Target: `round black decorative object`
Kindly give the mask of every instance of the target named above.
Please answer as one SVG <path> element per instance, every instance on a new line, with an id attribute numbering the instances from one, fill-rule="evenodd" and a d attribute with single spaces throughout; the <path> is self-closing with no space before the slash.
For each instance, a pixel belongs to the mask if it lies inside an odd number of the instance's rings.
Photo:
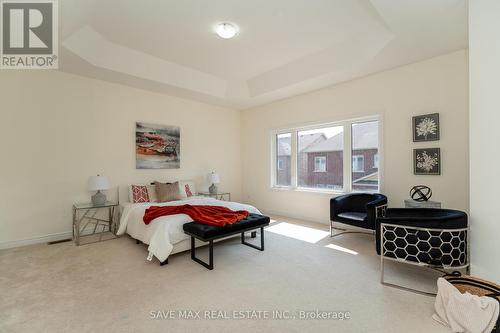
<path id="1" fill-rule="evenodd" d="M 428 201 L 432 196 L 432 191 L 428 186 L 422 185 L 415 185 L 417 186 L 412 187 L 410 191 L 410 197 L 414 200 L 419 202 Z"/>

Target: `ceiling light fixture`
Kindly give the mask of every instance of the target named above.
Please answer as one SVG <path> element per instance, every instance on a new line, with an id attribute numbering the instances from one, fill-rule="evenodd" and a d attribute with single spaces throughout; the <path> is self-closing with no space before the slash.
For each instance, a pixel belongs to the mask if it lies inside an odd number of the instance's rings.
<path id="1" fill-rule="evenodd" d="M 234 24 L 226 22 L 224 22 L 216 25 L 215 30 L 218 36 L 224 39 L 228 39 L 232 38 L 237 34 L 239 30 L 237 26 Z"/>

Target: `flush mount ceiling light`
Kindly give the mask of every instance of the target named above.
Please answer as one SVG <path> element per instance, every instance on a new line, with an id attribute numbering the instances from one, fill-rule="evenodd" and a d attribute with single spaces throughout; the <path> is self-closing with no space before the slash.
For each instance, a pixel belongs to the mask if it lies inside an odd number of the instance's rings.
<path id="1" fill-rule="evenodd" d="M 224 39 L 228 39 L 232 38 L 237 34 L 239 30 L 237 26 L 235 24 L 226 22 L 223 22 L 216 25 L 215 30 L 218 36 Z"/>

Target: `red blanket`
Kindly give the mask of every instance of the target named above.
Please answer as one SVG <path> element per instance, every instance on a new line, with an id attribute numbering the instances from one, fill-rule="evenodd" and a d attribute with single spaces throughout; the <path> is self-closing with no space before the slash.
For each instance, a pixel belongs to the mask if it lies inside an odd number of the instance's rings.
<path id="1" fill-rule="evenodd" d="M 233 211 L 228 208 L 220 206 L 194 205 L 185 204 L 187 205 L 173 206 L 152 206 L 146 209 L 143 219 L 145 224 L 149 224 L 154 219 L 163 216 L 181 214 L 185 214 L 191 217 L 195 221 L 204 224 L 222 227 L 228 224 L 232 224 L 247 217 L 250 214 L 246 211 Z"/>

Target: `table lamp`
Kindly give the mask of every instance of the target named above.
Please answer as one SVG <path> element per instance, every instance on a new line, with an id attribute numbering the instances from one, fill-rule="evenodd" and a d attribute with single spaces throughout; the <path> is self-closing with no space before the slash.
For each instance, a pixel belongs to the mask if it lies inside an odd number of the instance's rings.
<path id="1" fill-rule="evenodd" d="M 209 188 L 209 193 L 212 194 L 216 194 L 218 193 L 218 189 L 216 184 L 220 183 L 220 178 L 218 174 L 214 172 L 213 171 L 210 175 L 210 180 L 212 184 Z"/>
<path id="2" fill-rule="evenodd" d="M 106 195 L 100 191 L 102 190 L 106 190 L 110 188 L 110 182 L 108 177 L 104 176 L 96 175 L 98 176 L 91 176 L 88 181 L 88 191 L 98 191 L 92 197 L 92 204 L 95 206 L 103 206 L 106 202 Z"/>

